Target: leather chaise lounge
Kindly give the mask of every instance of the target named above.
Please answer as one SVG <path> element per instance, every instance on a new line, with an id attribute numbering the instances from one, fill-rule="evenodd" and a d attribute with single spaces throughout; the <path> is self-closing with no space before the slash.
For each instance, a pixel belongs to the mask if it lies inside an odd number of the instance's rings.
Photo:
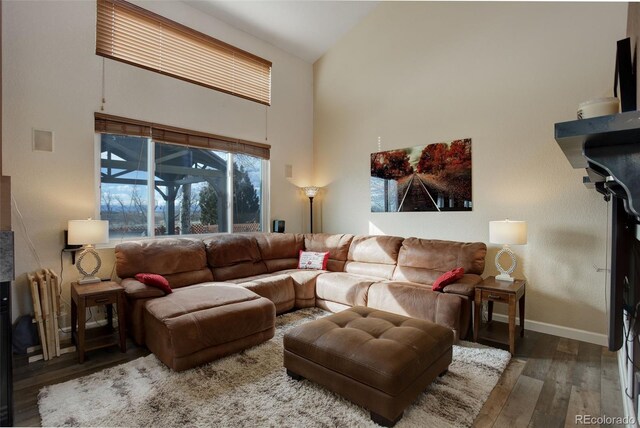
<path id="1" fill-rule="evenodd" d="M 484 243 L 468 243 L 387 236 L 356 236 L 345 234 L 256 234 L 213 234 L 202 238 L 172 238 L 124 242 L 116 246 L 116 271 L 125 289 L 127 329 L 137 345 L 145 345 L 166 364 L 176 370 L 183 370 L 262 342 L 273 336 L 275 315 L 295 309 L 315 306 L 334 312 L 356 306 L 362 306 L 434 322 L 453 330 L 455 339 L 465 338 L 469 331 L 474 288 L 480 281 L 485 265 L 486 247 Z M 330 252 L 326 270 L 297 270 L 299 251 Z M 159 289 L 144 285 L 133 277 L 139 273 L 155 273 L 165 276 L 174 292 L 168 295 Z M 431 285 L 441 274 L 461 266 L 466 274 L 459 280 L 446 286 L 442 292 L 432 290 Z M 223 335 L 213 330 L 226 330 Z"/>

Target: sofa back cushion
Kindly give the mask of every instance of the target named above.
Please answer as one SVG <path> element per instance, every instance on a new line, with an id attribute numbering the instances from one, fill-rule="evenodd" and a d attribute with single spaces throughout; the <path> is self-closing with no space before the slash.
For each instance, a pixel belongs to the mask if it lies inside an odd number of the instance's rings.
<path id="1" fill-rule="evenodd" d="M 472 274 L 481 275 L 484 270 L 487 249 L 486 244 L 479 242 L 471 243 L 437 240 L 422 239 L 411 237 L 404 240 L 399 252 L 397 266 L 393 275 L 394 280 L 415 282 L 430 285 L 443 273 L 459 267 L 464 269 L 465 274 Z"/>
<path id="2" fill-rule="evenodd" d="M 314 234 L 304 234 L 304 246 L 306 251 L 319 252 L 329 252 L 329 259 L 327 265 L 327 270 L 334 272 L 342 272 L 349 253 L 349 248 L 354 236 L 349 234 L 335 234 L 318 233 Z"/>
<path id="3" fill-rule="evenodd" d="M 303 248 L 303 235 L 299 234 L 283 233 L 262 233 L 254 235 L 262 259 L 267 268 L 268 272 L 274 272 L 282 270 L 297 268 L 299 253 Z"/>
<path id="4" fill-rule="evenodd" d="M 206 255 L 209 266 L 213 275 L 213 279 L 217 281 L 223 281 L 267 273 L 267 268 L 263 261 L 254 234 L 218 234 L 204 240 L 206 251 Z"/>
<path id="5" fill-rule="evenodd" d="M 132 278 L 139 273 L 153 273 L 163 275 L 168 281 L 172 289 L 203 282 L 212 281 L 213 277 L 208 267 L 204 243 L 200 239 L 182 238 L 168 238 L 165 239 L 130 241 L 117 244 L 115 248 L 116 264 L 116 273 L 121 278 Z"/>
<path id="6" fill-rule="evenodd" d="M 345 264 L 345 272 L 361 275 L 372 276 L 388 279 L 392 278 L 396 265 L 400 248 L 404 238 L 392 236 L 355 236 L 352 240 L 349 248 L 347 261 Z"/>

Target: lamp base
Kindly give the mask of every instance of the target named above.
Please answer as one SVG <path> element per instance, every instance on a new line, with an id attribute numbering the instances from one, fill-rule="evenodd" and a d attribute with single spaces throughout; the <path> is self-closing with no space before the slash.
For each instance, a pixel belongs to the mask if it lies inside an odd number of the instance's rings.
<path id="1" fill-rule="evenodd" d="M 95 250 L 92 245 L 87 245 L 80 254 L 77 260 L 76 267 L 82 276 L 78 279 L 78 284 L 88 284 L 101 282 L 101 279 L 95 276 L 98 272 L 101 266 L 101 260 L 98 254 Z M 88 256 L 93 256 L 95 260 L 95 265 L 93 271 L 88 272 L 83 265 L 83 262 L 86 262 Z"/>
<path id="2" fill-rule="evenodd" d="M 506 282 L 514 282 L 514 278 L 507 274 L 500 274 L 495 277 L 496 280 Z"/>
<path id="3" fill-rule="evenodd" d="M 77 283 L 81 285 L 95 283 L 101 282 L 101 279 L 97 277 L 93 276 L 86 276 L 79 279 L 78 279 Z"/>
<path id="4" fill-rule="evenodd" d="M 504 245 L 502 249 L 496 254 L 495 261 L 496 267 L 500 274 L 495 277 L 497 281 L 509 282 L 513 282 L 514 278 L 510 276 L 514 271 L 517 265 L 515 256 L 511 249 L 510 249 L 508 245 Z M 507 254 L 511 261 L 510 267 L 506 269 L 502 266 L 500 262 L 500 258 L 503 254 Z"/>

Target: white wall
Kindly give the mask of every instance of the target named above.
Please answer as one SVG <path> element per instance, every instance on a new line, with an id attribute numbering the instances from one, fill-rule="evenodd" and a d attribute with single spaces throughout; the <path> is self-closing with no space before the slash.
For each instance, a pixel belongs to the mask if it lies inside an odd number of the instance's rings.
<path id="1" fill-rule="evenodd" d="M 14 317 L 32 311 L 24 274 L 38 268 L 39 264 L 27 244 L 27 238 L 34 242 L 41 265 L 60 271 L 60 251 L 63 246 L 62 232 L 68 220 L 95 216 L 95 186 L 93 113 L 100 109 L 103 58 L 95 56 L 95 1 L 4 1 L 3 6 L 3 163 L 3 174 L 12 176 L 13 194 L 23 217 L 13 210 L 13 227 L 15 231 L 16 278 L 13 303 Z M 268 142 L 271 146 L 271 218 L 285 219 L 289 232 L 303 232 L 306 203 L 294 184 L 307 184 L 312 170 L 312 65 L 177 1 L 137 2 L 146 8 L 272 61 L 272 106 L 268 108 L 262 105 L 110 60 L 105 60 L 106 113 L 255 141 L 264 142 L 266 113 L 268 109 Z M 35 152 L 31 149 L 31 128 L 50 130 L 55 133 L 54 153 Z M 68 301 L 68 282 L 78 276 L 66 253 L 64 259 L 64 298 Z M 101 276 L 109 277 L 113 264 L 113 250 L 104 249 Z M 285 179 L 285 164 L 293 165 L 294 175 L 292 182 Z"/>
<path id="2" fill-rule="evenodd" d="M 314 65 L 314 158 L 316 183 L 326 187 L 322 197 L 322 224 L 324 232 L 377 233 L 440 239 L 488 242 L 488 221 L 506 218 L 529 221 L 529 244 L 514 248 L 521 263 L 515 274 L 527 277 L 527 320 L 591 332 L 586 338 L 601 342 L 606 334 L 604 276 L 592 267 L 605 265 L 606 204 L 597 193 L 582 186 L 583 170 L 573 170 L 554 140 L 554 123 L 574 119 L 578 102 L 612 94 L 616 40 L 625 37 L 627 3 L 479 3 L 387 2 L 377 8 Z M 378 136 L 385 150 L 472 137 L 473 175 L 473 212 L 443 213 L 371 213 L 369 195 L 369 154 L 377 151 Z M 497 273 L 492 261 L 498 248 L 491 244 L 485 275 Z"/>

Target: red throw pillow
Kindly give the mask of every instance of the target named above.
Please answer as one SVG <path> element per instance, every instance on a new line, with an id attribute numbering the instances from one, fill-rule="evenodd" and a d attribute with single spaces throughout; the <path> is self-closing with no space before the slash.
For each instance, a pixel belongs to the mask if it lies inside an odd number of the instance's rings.
<path id="1" fill-rule="evenodd" d="M 135 279 L 146 285 L 158 288 L 165 292 L 166 295 L 172 293 L 172 290 L 167 279 L 161 275 L 157 274 L 149 273 L 140 273 L 135 275 Z"/>
<path id="2" fill-rule="evenodd" d="M 307 252 L 300 250 L 299 253 L 299 258 L 298 269 L 311 269 L 326 270 L 327 265 L 329 257 L 329 252 Z"/>
<path id="3" fill-rule="evenodd" d="M 450 284 L 462 278 L 464 274 L 464 268 L 460 267 L 447 272 L 446 272 L 436 279 L 432 286 L 432 290 L 437 291 L 442 291 L 446 285 Z"/>

